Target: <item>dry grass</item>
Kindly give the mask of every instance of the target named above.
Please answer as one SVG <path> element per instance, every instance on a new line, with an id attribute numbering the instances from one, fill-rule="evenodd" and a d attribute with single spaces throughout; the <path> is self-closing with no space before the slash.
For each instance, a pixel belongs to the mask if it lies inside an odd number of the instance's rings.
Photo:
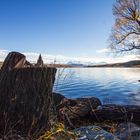
<path id="1" fill-rule="evenodd" d="M 0 69 L 3 63 L 1 61 L 0 64 Z"/>
<path id="2" fill-rule="evenodd" d="M 77 140 L 77 138 L 76 134 L 72 131 L 66 129 L 64 125 L 65 124 L 59 123 L 57 123 L 53 125 L 50 130 L 45 132 L 45 134 L 44 134 L 37 139 L 40 140 L 68 140 L 72 139 L 73 140 Z"/>

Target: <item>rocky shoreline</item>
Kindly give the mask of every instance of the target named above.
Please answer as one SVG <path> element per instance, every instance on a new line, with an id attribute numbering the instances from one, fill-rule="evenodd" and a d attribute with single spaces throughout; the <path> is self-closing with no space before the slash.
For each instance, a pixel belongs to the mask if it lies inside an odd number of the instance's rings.
<path id="1" fill-rule="evenodd" d="M 68 99 L 63 96 L 62 95 L 57 93 L 53 93 L 54 98 L 56 101 L 56 97 L 59 101 L 57 99 L 57 104 L 54 100 L 57 109 L 56 109 L 58 113 L 57 115 L 58 121 L 64 123 L 67 128 L 74 129 L 74 130 L 78 135 L 79 133 L 79 140 L 95 140 L 93 139 L 102 140 L 100 139 L 109 140 L 128 140 L 126 139 L 135 140 L 139 140 L 140 138 L 140 126 L 139 128 L 140 122 L 140 118 L 139 120 L 140 114 L 140 106 L 124 105 L 126 106 L 112 104 L 102 105 L 100 100 L 97 98 L 92 97 L 90 98 L 86 98 Z"/>

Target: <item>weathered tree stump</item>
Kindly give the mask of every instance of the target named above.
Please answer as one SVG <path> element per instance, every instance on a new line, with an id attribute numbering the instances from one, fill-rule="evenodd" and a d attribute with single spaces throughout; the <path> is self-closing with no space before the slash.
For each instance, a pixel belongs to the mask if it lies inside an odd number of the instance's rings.
<path id="1" fill-rule="evenodd" d="M 35 138 L 39 135 L 49 127 L 49 119 L 50 109 L 52 106 L 52 98 L 53 94 L 52 93 L 53 85 L 55 80 L 56 68 L 34 67 L 25 67 L 26 65 L 26 60 L 25 56 L 19 53 L 13 53 L 9 54 L 4 62 L 3 66 L 2 67 L 0 77 L 1 77 L 0 84 L 0 133 L 1 135 L 5 135 L 11 131 L 15 131 L 23 136 L 31 136 Z"/>
<path id="2" fill-rule="evenodd" d="M 20 130 L 25 134 L 35 134 L 40 132 L 38 131 L 45 129 L 48 125 L 49 115 L 49 111 L 51 103 L 52 97 L 52 90 L 55 77 L 56 69 L 48 68 L 22 68 L 20 69 L 14 69 L 9 72 L 6 76 L 4 80 L 1 82 L 0 87 L 0 127 L 2 132 L 4 127 L 5 128 L 6 124 L 4 120 L 6 119 L 8 122 L 7 126 L 9 131 L 11 129 L 16 130 Z"/>

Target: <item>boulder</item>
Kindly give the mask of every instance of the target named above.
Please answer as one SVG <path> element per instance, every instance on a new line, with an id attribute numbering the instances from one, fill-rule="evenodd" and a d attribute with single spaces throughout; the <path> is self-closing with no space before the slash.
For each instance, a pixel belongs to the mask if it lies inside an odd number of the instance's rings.
<path id="1" fill-rule="evenodd" d="M 128 140 L 126 139 L 135 140 L 140 140 L 140 127 L 133 123 L 129 122 L 125 123 L 123 123 L 119 124 L 117 128 L 116 129 L 115 133 L 114 134 L 115 136 L 122 140 Z"/>
<path id="2" fill-rule="evenodd" d="M 78 140 L 119 140 L 118 138 L 111 133 L 108 132 L 102 129 L 101 127 L 97 126 L 87 126 L 83 127 L 77 128 L 76 127 L 75 132 L 78 136 L 79 137 Z"/>

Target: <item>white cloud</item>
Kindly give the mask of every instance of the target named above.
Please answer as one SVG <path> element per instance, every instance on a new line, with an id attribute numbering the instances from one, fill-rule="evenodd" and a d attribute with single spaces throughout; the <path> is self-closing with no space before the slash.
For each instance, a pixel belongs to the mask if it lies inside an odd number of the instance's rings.
<path id="1" fill-rule="evenodd" d="M 0 50 L 0 61 L 3 61 L 8 53 L 10 52 L 6 50 Z"/>
<path id="2" fill-rule="evenodd" d="M 121 57 L 68 57 L 61 55 L 56 55 L 42 54 L 42 57 L 44 61 L 44 63 L 54 63 L 65 64 L 69 62 L 75 63 L 88 64 L 95 64 L 95 63 L 97 64 L 102 62 L 109 63 L 125 62 L 127 61 L 140 59 L 140 58 L 137 57 L 139 56 L 133 55 L 128 55 Z M 36 62 L 38 58 L 39 54 L 40 53 L 26 52 L 24 53 L 23 53 L 26 57 L 27 60 L 31 62 Z M 9 52 L 10 51 L 4 50 L 0 50 L 0 61 L 4 61 L 5 58 Z"/>
<path id="3" fill-rule="evenodd" d="M 107 53 L 111 52 L 111 49 L 109 48 L 102 48 L 104 49 L 97 50 L 96 53 Z"/>

